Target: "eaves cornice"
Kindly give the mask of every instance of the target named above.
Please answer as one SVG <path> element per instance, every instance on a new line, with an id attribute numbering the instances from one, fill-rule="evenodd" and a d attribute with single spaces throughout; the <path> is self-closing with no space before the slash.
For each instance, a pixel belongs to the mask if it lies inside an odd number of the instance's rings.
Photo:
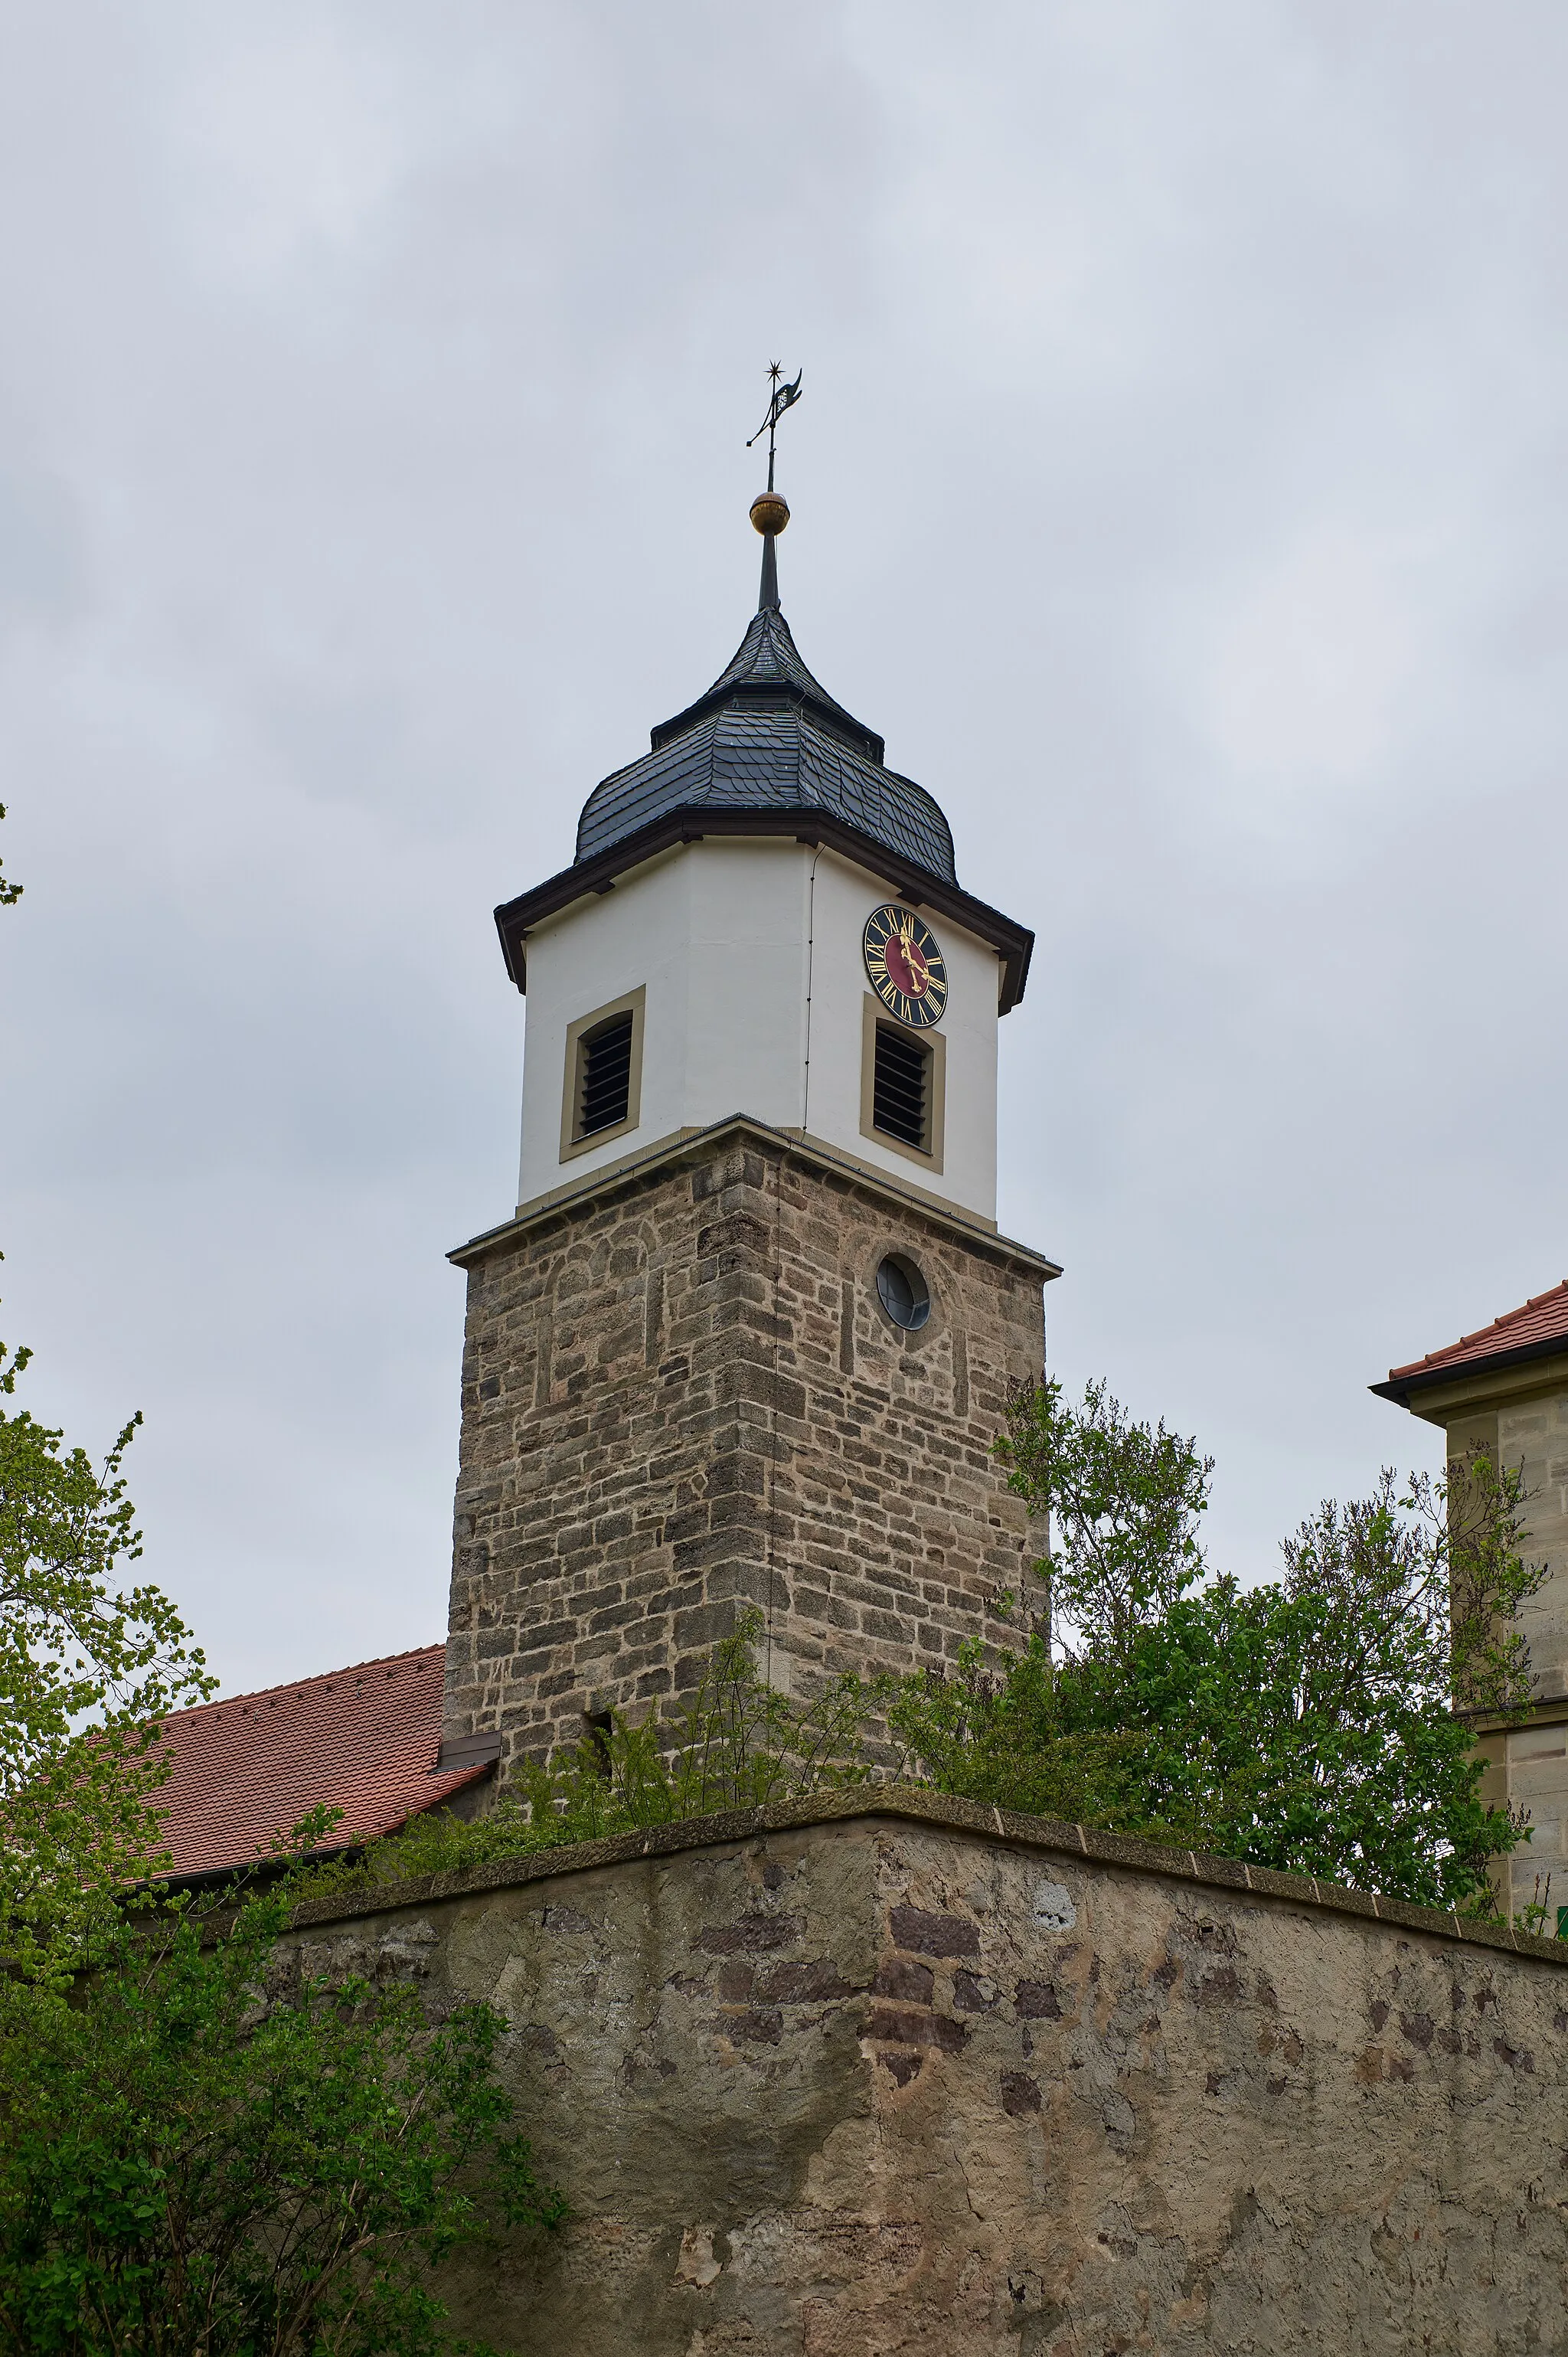
<path id="1" fill-rule="evenodd" d="M 804 808 L 757 811 L 692 805 L 671 811 L 589 859 L 578 862 L 494 910 L 507 970 L 520 991 L 526 991 L 526 942 L 530 930 L 580 899 L 611 891 L 620 877 L 676 845 L 725 835 L 782 839 L 834 850 L 886 884 L 908 905 L 948 916 L 994 950 L 1002 964 L 998 1013 L 1004 1016 L 1024 996 L 1034 942 L 1034 932 L 958 887 L 902 858 L 887 846 L 828 813 Z"/>

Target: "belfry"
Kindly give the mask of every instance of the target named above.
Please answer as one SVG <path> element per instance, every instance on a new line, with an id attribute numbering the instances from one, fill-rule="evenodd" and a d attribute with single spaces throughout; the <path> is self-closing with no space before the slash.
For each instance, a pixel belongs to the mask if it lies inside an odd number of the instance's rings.
<path id="1" fill-rule="evenodd" d="M 958 885 L 950 826 L 931 794 L 886 765 L 883 738 L 829 694 L 802 662 L 779 601 L 776 543 L 789 516 L 770 483 L 751 513 L 764 542 L 760 602 L 735 656 L 703 695 L 652 730 L 649 752 L 596 785 L 581 810 L 574 863 L 496 910 L 506 970 L 527 999 L 519 1200 L 513 1215 L 451 1254 L 469 1281 L 442 1762 L 539 1756 L 614 1709 L 636 1709 L 679 1693 L 744 1603 L 763 1614 L 768 1678 L 793 1693 L 837 1669 L 939 1665 L 981 1626 L 998 1590 L 1017 1591 L 1037 1549 L 989 1453 L 1012 1383 L 1035 1379 L 1043 1361 L 1042 1286 L 1058 1268 L 995 1230 L 996 1025 L 1024 994 L 1033 934 Z"/>

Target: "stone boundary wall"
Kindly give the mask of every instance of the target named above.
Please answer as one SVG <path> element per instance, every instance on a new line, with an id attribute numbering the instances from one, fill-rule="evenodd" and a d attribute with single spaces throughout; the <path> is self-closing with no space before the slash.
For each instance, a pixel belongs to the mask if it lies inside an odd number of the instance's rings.
<path id="1" fill-rule="evenodd" d="M 1529 1934 L 1504 1921 L 1488 1922 L 1316 1878 L 1283 1873 L 1204 1853 L 1176 1848 L 1075 1823 L 1044 1819 L 916 1788 L 884 1785 L 814 1796 L 807 1802 L 725 1813 L 580 1844 L 495 1859 L 479 1866 L 310 1903 L 295 1918 L 299 1926 L 482 1892 L 632 1861 L 675 1856 L 724 1843 L 847 1821 L 901 1820 L 977 1834 L 998 1841 L 1152 1872 L 1219 1889 L 1240 1890 L 1342 1912 L 1568 1967 L 1568 1943 Z"/>
<path id="2" fill-rule="evenodd" d="M 1131 2351 L 1486 2357 L 1568 2345 L 1568 1945 L 1301 1878 L 919 1793 L 865 1791 L 532 1855 L 303 1909 L 289 1936 L 303 1968 L 416 1976 L 433 2009 L 485 1996 L 511 2017 L 503 2066 L 540 2160 L 571 2197 L 575 2217 L 560 2234 L 467 2255 L 446 2287 L 457 2329 L 535 2357 L 1097 2357 Z"/>

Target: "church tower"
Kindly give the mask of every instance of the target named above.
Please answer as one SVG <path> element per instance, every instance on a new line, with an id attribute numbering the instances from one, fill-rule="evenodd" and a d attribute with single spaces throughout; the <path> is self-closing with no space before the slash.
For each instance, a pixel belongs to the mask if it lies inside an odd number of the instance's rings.
<path id="1" fill-rule="evenodd" d="M 506 969 L 527 1000 L 521 1166 L 516 1213 L 452 1254 L 469 1280 L 443 1760 L 535 1755 L 579 1738 L 596 1717 L 677 1695 L 745 1602 L 765 1616 L 767 1674 L 793 1693 L 843 1667 L 940 1665 L 984 1622 L 989 1599 L 1026 1578 L 1032 1551 L 1024 1514 L 989 1456 L 1012 1382 L 1036 1378 L 1043 1358 L 1042 1286 L 1058 1268 L 995 1230 L 996 1027 L 1025 990 L 1033 934 L 960 888 L 948 822 L 930 794 L 885 764 L 883 739 L 830 695 L 803 662 L 779 606 L 775 544 L 789 512 L 771 487 L 752 511 L 764 544 L 761 599 L 735 657 L 703 694 L 652 731 L 650 752 L 601 781 L 582 808 L 574 864 L 496 910 Z"/>

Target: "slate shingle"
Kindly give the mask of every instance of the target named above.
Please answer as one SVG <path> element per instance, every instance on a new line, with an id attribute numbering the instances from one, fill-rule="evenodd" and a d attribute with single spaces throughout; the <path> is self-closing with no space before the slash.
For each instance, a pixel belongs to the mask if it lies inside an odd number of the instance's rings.
<path id="1" fill-rule="evenodd" d="M 650 753 L 601 781 L 584 806 L 577 831 L 576 861 L 587 861 L 671 810 L 693 808 L 822 811 L 835 815 L 929 874 L 956 884 L 951 832 L 936 800 L 918 784 L 885 767 L 883 740 L 831 697 L 804 665 L 781 613 L 769 607 L 756 615 L 735 658 L 701 699 L 651 732 Z"/>

